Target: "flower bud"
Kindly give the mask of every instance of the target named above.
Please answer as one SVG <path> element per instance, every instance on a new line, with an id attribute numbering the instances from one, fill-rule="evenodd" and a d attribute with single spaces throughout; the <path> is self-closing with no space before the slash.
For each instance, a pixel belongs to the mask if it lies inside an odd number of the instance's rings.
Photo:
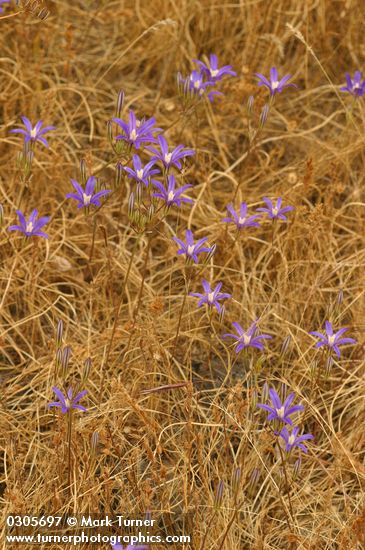
<path id="1" fill-rule="evenodd" d="M 113 123 L 110 119 L 107 123 L 107 138 L 110 144 L 114 147 L 114 143 L 113 128 Z"/>
<path id="2" fill-rule="evenodd" d="M 224 483 L 223 480 L 220 480 L 218 484 L 214 501 L 214 508 L 217 510 L 221 507 L 223 498 L 224 487 Z"/>
<path id="3" fill-rule="evenodd" d="M 85 159 L 81 159 L 80 164 L 80 171 L 82 184 L 85 185 L 85 184 L 87 180 L 87 170 L 86 163 Z"/>
<path id="4" fill-rule="evenodd" d="M 63 335 L 63 322 L 64 321 L 60 320 L 58 322 L 56 334 L 56 346 L 58 350 L 62 345 Z"/>
<path id="5" fill-rule="evenodd" d="M 91 438 L 91 453 L 93 457 L 94 455 L 95 457 L 97 448 L 99 441 L 99 433 L 96 431 L 94 431 Z"/>
<path id="6" fill-rule="evenodd" d="M 90 357 L 89 357 L 85 360 L 84 364 L 84 368 L 82 376 L 82 384 L 84 384 L 87 380 L 89 376 L 92 364 L 92 361 Z"/>
<path id="7" fill-rule="evenodd" d="M 121 115 L 123 108 L 125 96 L 125 94 L 123 90 L 120 90 L 118 94 L 116 110 L 116 117 L 120 119 Z"/>
<path id="8" fill-rule="evenodd" d="M 0 204 L 0 227 L 2 227 L 4 223 L 4 212 L 2 204 Z"/>
<path id="9" fill-rule="evenodd" d="M 70 346 L 66 346 L 63 351 L 61 360 L 62 372 L 62 378 L 65 379 L 66 379 L 67 375 L 67 371 L 70 358 L 71 354 L 71 348 Z"/>
<path id="10" fill-rule="evenodd" d="M 270 108 L 271 107 L 267 104 L 265 104 L 261 112 L 260 117 L 260 122 L 259 124 L 262 129 L 266 123 L 269 114 Z"/>
<path id="11" fill-rule="evenodd" d="M 213 256 L 216 250 L 216 244 L 213 244 L 210 248 L 210 250 L 207 255 L 203 263 L 206 264 L 208 264 Z"/>
<path id="12" fill-rule="evenodd" d="M 301 457 L 300 456 L 295 462 L 293 466 L 293 480 L 295 480 L 298 476 L 300 472 L 302 460 L 301 462 Z"/>
<path id="13" fill-rule="evenodd" d="M 246 105 L 248 116 L 251 116 L 253 111 L 254 101 L 254 97 L 251 95 L 250 95 L 247 102 L 247 107 Z"/>
<path id="14" fill-rule="evenodd" d="M 124 172 L 123 167 L 123 165 L 119 162 L 118 161 L 116 165 L 116 169 L 115 184 L 116 188 L 120 187 Z"/>
<path id="15" fill-rule="evenodd" d="M 134 212 L 134 207 L 135 199 L 133 191 L 130 195 L 128 203 L 128 217 L 131 218 Z"/>

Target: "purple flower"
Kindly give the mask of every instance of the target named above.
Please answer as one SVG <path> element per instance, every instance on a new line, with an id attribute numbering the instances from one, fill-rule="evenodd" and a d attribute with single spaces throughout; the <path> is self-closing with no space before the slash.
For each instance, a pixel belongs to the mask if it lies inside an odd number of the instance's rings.
<path id="1" fill-rule="evenodd" d="M 42 217 L 37 220 L 36 219 L 38 215 L 38 210 L 34 208 L 27 222 L 24 215 L 20 210 L 16 211 L 19 219 L 20 225 L 11 225 L 7 230 L 12 231 L 18 230 L 24 233 L 27 237 L 34 236 L 38 236 L 48 238 L 48 235 L 40 229 L 46 224 L 47 224 L 50 218 L 46 216 Z"/>
<path id="2" fill-rule="evenodd" d="M 67 395 L 64 395 L 60 389 L 56 387 L 52 387 L 53 392 L 54 392 L 60 401 L 61 402 L 52 402 L 48 404 L 48 407 L 61 407 L 61 413 L 63 414 L 67 413 L 70 409 L 78 409 L 82 411 L 86 411 L 87 409 L 81 405 L 77 404 L 83 396 L 84 397 L 88 392 L 87 390 L 83 390 L 74 397 L 73 396 L 73 391 L 71 387 L 68 390 Z"/>
<path id="3" fill-rule="evenodd" d="M 205 304 L 206 304 L 210 307 L 215 307 L 220 314 L 222 307 L 219 302 L 219 300 L 230 298 L 232 294 L 224 293 L 219 293 L 223 283 L 219 282 L 216 287 L 212 290 L 211 286 L 207 280 L 203 279 L 202 281 L 202 285 L 204 289 L 205 293 L 204 294 L 198 293 L 191 293 L 188 295 L 200 298 L 198 304 L 198 308 Z"/>
<path id="4" fill-rule="evenodd" d="M 152 161 L 161 161 L 167 169 L 173 165 L 181 170 L 182 166 L 179 160 L 185 157 L 195 155 L 195 150 L 184 149 L 184 145 L 179 145 L 169 152 L 169 148 L 166 140 L 161 134 L 157 139 L 160 149 L 160 151 L 150 145 L 145 148 L 152 152 L 155 156 L 152 157 Z"/>
<path id="5" fill-rule="evenodd" d="M 257 323 L 255 320 L 251 325 L 247 331 L 244 331 L 239 323 L 235 322 L 232 323 L 238 334 L 227 333 L 222 336 L 225 337 L 231 337 L 236 340 L 236 353 L 238 353 L 243 349 L 249 347 L 253 347 L 262 350 L 265 348 L 262 342 L 259 341 L 262 339 L 271 339 L 272 336 L 265 334 L 254 336 L 257 328 Z"/>
<path id="6" fill-rule="evenodd" d="M 361 72 L 357 70 L 354 74 L 354 78 L 352 81 L 351 77 L 348 72 L 345 74 L 347 85 L 340 88 L 341 91 L 350 93 L 353 97 L 357 98 L 365 94 L 365 80 L 361 81 Z"/>
<path id="7" fill-rule="evenodd" d="M 193 70 L 187 78 L 183 78 L 179 72 L 178 77 L 178 82 L 183 84 L 184 90 L 185 93 L 190 92 L 195 95 L 201 97 L 206 93 L 208 88 L 214 86 L 215 82 L 212 80 L 204 81 L 204 73 L 200 71 Z M 216 91 L 211 91 L 207 93 L 208 100 L 212 102 L 215 95 L 224 95 L 220 92 Z"/>
<path id="8" fill-rule="evenodd" d="M 276 219 L 287 220 L 287 218 L 284 214 L 287 212 L 291 211 L 295 208 L 292 206 L 281 207 L 282 203 L 282 199 L 280 196 L 276 201 L 275 207 L 271 200 L 267 197 L 263 197 L 263 201 L 267 204 L 267 208 L 261 207 L 263 208 L 257 208 L 257 211 L 263 212 L 267 213 L 270 219 Z"/>
<path id="9" fill-rule="evenodd" d="M 240 214 L 238 215 L 234 209 L 232 204 L 227 205 L 227 210 L 231 213 L 232 217 L 226 217 L 221 221 L 228 222 L 234 222 L 238 229 L 246 227 L 260 227 L 259 223 L 254 221 L 261 216 L 255 215 L 247 217 L 247 209 L 248 209 L 247 205 L 244 201 L 240 206 Z"/>
<path id="10" fill-rule="evenodd" d="M 304 410 L 304 406 L 300 405 L 291 406 L 295 396 L 294 393 L 289 394 L 284 403 L 282 403 L 277 393 L 274 389 L 269 389 L 269 393 L 273 407 L 265 404 L 258 404 L 257 406 L 269 412 L 267 419 L 269 421 L 276 420 L 292 425 L 292 421 L 290 416 L 296 412 Z"/>
<path id="11" fill-rule="evenodd" d="M 271 96 L 275 96 L 277 93 L 281 93 L 284 88 L 291 86 L 297 87 L 294 83 L 286 84 L 286 83 L 291 77 L 291 75 L 287 74 L 280 81 L 279 79 L 277 70 L 274 66 L 270 71 L 270 81 L 263 75 L 259 73 L 255 73 L 255 76 L 259 78 L 258 86 L 264 86 L 268 88 L 270 92 Z"/>
<path id="12" fill-rule="evenodd" d="M 153 160 L 149 162 L 143 167 L 141 160 L 139 156 L 135 154 L 133 157 L 133 162 L 134 170 L 129 167 L 124 167 L 124 169 L 128 174 L 128 175 L 139 183 L 143 183 L 147 186 L 149 185 L 151 176 L 160 173 L 160 170 L 156 169 L 152 169 L 155 163 Z M 152 182 L 156 182 L 153 179 Z"/>
<path id="13" fill-rule="evenodd" d="M 163 131 L 159 128 L 154 128 L 155 118 L 153 117 L 146 120 L 137 120 L 134 112 L 131 110 L 129 113 L 129 123 L 123 121 L 119 118 L 113 118 L 112 120 L 118 124 L 124 132 L 116 137 L 117 139 L 123 140 L 132 145 L 137 149 L 145 142 L 157 142 L 153 135 L 154 132 Z"/>
<path id="14" fill-rule="evenodd" d="M 17 128 L 17 129 L 10 130 L 10 133 L 20 133 L 24 135 L 26 144 L 28 141 L 34 142 L 39 141 L 43 143 L 47 147 L 49 147 L 47 140 L 42 136 L 49 131 L 56 129 L 54 126 L 47 126 L 42 129 L 42 121 L 38 121 L 33 128 L 31 123 L 27 117 L 23 116 L 21 118 L 26 128 L 26 129 Z"/>
<path id="15" fill-rule="evenodd" d="M 279 435 L 284 439 L 285 443 L 285 450 L 289 453 L 294 447 L 298 447 L 307 453 L 307 449 L 302 443 L 302 441 L 314 439 L 314 436 L 311 434 L 305 434 L 298 436 L 299 431 L 299 427 L 293 427 L 291 434 L 286 427 L 283 427 Z"/>
<path id="16" fill-rule="evenodd" d="M 0 13 L 3 13 L 4 12 L 4 8 L 2 6 L 3 4 L 7 4 L 10 3 L 10 0 L 0 0 Z"/>
<path id="17" fill-rule="evenodd" d="M 340 357 L 341 353 L 338 346 L 340 345 L 352 343 L 352 344 L 356 343 L 356 340 L 352 338 L 340 338 L 348 329 L 343 327 L 334 334 L 332 325 L 329 321 L 325 321 L 325 325 L 326 335 L 316 331 L 309 332 L 309 334 L 313 335 L 321 339 L 315 345 L 316 348 L 319 348 L 323 346 L 327 346 L 328 348 L 333 350 L 338 357 Z"/>
<path id="18" fill-rule="evenodd" d="M 181 248 L 177 252 L 178 255 L 185 254 L 188 258 L 192 259 L 196 263 L 198 263 L 198 254 L 204 252 L 208 253 L 212 251 L 212 247 L 203 247 L 203 245 L 208 239 L 208 237 L 203 238 L 194 243 L 194 239 L 193 234 L 191 230 L 186 230 L 186 243 L 174 236 L 173 239 Z"/>
<path id="19" fill-rule="evenodd" d="M 222 66 L 219 70 L 218 65 L 218 57 L 214 54 L 210 54 L 210 61 L 209 66 L 199 60 L 194 60 L 200 67 L 203 74 L 205 74 L 210 81 L 215 82 L 221 80 L 224 75 L 229 75 L 236 76 L 236 72 L 233 71 L 231 65 Z"/>
<path id="20" fill-rule="evenodd" d="M 167 207 L 169 207 L 175 204 L 180 207 L 182 201 L 183 202 L 193 203 L 192 199 L 187 198 L 180 196 L 187 190 L 193 186 L 190 184 L 183 185 L 182 187 L 175 189 L 175 177 L 172 175 L 168 175 L 168 186 L 167 191 L 162 183 L 158 181 L 154 181 L 153 183 L 159 190 L 159 192 L 153 194 L 154 197 L 158 197 L 165 201 Z"/>
<path id="21" fill-rule="evenodd" d="M 95 176 L 90 176 L 86 182 L 85 191 L 81 186 L 76 180 L 72 179 L 71 178 L 71 182 L 77 193 L 68 193 L 65 198 L 71 198 L 77 200 L 79 203 L 77 208 L 88 207 L 92 205 L 100 206 L 100 198 L 110 193 L 112 190 L 103 190 L 98 192 L 93 195 L 94 189 L 96 184 L 96 180 Z"/>

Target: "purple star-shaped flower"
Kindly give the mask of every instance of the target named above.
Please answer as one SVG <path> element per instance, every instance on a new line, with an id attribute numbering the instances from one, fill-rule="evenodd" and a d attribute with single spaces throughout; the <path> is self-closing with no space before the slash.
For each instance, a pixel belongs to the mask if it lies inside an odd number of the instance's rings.
<path id="1" fill-rule="evenodd" d="M 212 251 L 212 247 L 204 247 L 203 245 L 208 239 L 208 237 L 203 238 L 194 243 L 194 239 L 193 234 L 191 230 L 186 230 L 186 243 L 177 237 L 173 237 L 173 240 L 181 247 L 177 252 L 178 255 L 185 254 L 188 258 L 192 259 L 196 263 L 198 263 L 198 254 L 204 252 L 208 253 Z"/>
<path id="2" fill-rule="evenodd" d="M 0 13 L 3 13 L 4 12 L 4 8 L 1 6 L 4 4 L 9 4 L 10 2 L 10 0 L 0 0 Z"/>
<path id="3" fill-rule="evenodd" d="M 341 353 L 338 346 L 345 344 L 352 344 L 356 343 L 356 340 L 352 338 L 340 338 L 348 329 L 346 328 L 342 328 L 335 333 L 334 334 L 332 325 L 329 321 L 325 321 L 325 325 L 326 335 L 316 331 L 314 331 L 308 333 L 321 339 L 315 345 L 315 347 L 318 348 L 325 346 L 333 350 L 338 357 L 340 357 Z"/>
<path id="4" fill-rule="evenodd" d="M 230 337 L 236 340 L 236 353 L 239 353 L 242 349 L 250 347 L 256 348 L 262 350 L 264 349 L 264 344 L 259 340 L 266 339 L 271 339 L 272 336 L 265 334 L 255 336 L 257 328 L 257 323 L 255 320 L 251 325 L 246 332 L 242 328 L 242 327 L 239 323 L 235 322 L 232 323 L 238 334 L 227 333 L 222 336 L 225 337 Z"/>
<path id="5" fill-rule="evenodd" d="M 195 155 L 195 150 L 184 149 L 184 145 L 179 145 L 169 152 L 169 148 L 166 139 L 160 134 L 157 139 L 160 149 L 160 151 L 150 145 L 145 147 L 154 154 L 151 161 L 161 161 L 167 169 L 173 165 L 181 170 L 182 166 L 179 160 L 189 156 Z"/>
<path id="6" fill-rule="evenodd" d="M 218 59 L 215 54 L 211 54 L 209 59 L 210 61 L 209 66 L 203 62 L 199 60 L 194 60 L 194 62 L 198 64 L 201 69 L 202 73 L 205 74 L 210 81 L 215 82 L 221 80 L 224 75 L 236 76 L 236 72 L 233 71 L 231 65 L 226 65 L 218 69 Z"/>
<path id="7" fill-rule="evenodd" d="M 360 71 L 355 71 L 353 81 L 349 73 L 345 74 L 347 85 L 340 88 L 341 91 L 350 93 L 353 97 L 358 98 L 365 94 L 365 80 L 361 81 L 362 77 Z"/>
<path id="8" fill-rule="evenodd" d="M 154 186 L 158 188 L 159 192 L 153 194 L 154 197 L 158 197 L 165 201 L 166 206 L 171 207 L 174 203 L 179 207 L 182 202 L 194 203 L 192 199 L 180 196 L 188 189 L 193 186 L 190 184 L 183 185 L 182 187 L 175 189 L 176 182 L 175 181 L 175 177 L 172 175 L 168 175 L 168 188 L 166 189 L 162 183 L 158 181 L 153 182 Z"/>
<path id="9" fill-rule="evenodd" d="M 226 217 L 221 221 L 228 222 L 232 222 L 236 225 L 239 230 L 245 227 L 260 227 L 259 223 L 254 220 L 261 217 L 258 215 L 254 215 L 247 218 L 247 214 L 248 206 L 244 201 L 240 206 L 240 211 L 239 216 L 234 209 L 232 204 L 227 205 L 227 210 L 231 213 L 232 217 Z"/>
<path id="10" fill-rule="evenodd" d="M 264 404 L 258 404 L 257 406 L 269 412 L 267 419 L 269 421 L 276 420 L 292 425 L 292 421 L 290 416 L 296 412 L 304 410 L 304 406 L 298 405 L 291 406 L 295 396 L 294 393 L 289 394 L 284 403 L 282 403 L 276 391 L 273 388 L 269 389 L 269 394 L 272 402 L 272 406 Z"/>
<path id="11" fill-rule="evenodd" d="M 161 173 L 159 169 L 153 168 L 155 164 L 153 160 L 149 162 L 143 167 L 141 160 L 139 156 L 135 154 L 132 158 L 133 158 L 133 165 L 134 169 L 128 167 L 124 167 L 124 169 L 128 174 L 128 175 L 139 183 L 143 183 L 144 185 L 148 186 L 150 182 L 155 183 L 156 180 L 151 180 L 151 176 Z"/>
<path id="12" fill-rule="evenodd" d="M 71 182 L 77 193 L 68 193 L 65 198 L 71 198 L 77 200 L 79 203 L 76 208 L 88 207 L 91 205 L 100 206 L 100 198 L 112 192 L 109 190 L 103 190 L 94 194 L 93 194 L 96 183 L 96 179 L 95 176 L 90 176 L 86 182 L 85 191 L 81 186 L 76 180 L 72 179 L 71 178 Z"/>
<path id="13" fill-rule="evenodd" d="M 61 407 L 61 413 L 63 414 L 67 413 L 70 409 L 78 409 L 82 411 L 88 410 L 83 406 L 78 404 L 81 398 L 85 396 L 88 393 L 87 390 L 83 390 L 74 397 L 73 396 L 73 391 L 71 387 L 68 390 L 67 395 L 64 395 L 60 389 L 56 387 L 52 387 L 53 392 L 54 392 L 60 401 L 58 402 L 52 402 L 48 404 L 48 407 Z"/>
<path id="14" fill-rule="evenodd" d="M 223 283 L 219 282 L 216 287 L 212 289 L 208 281 L 203 278 L 202 283 L 205 292 L 204 294 L 198 293 L 192 293 L 188 294 L 191 296 L 200 298 L 198 304 L 198 308 L 206 304 L 210 307 L 215 307 L 220 314 L 222 307 L 218 300 L 226 299 L 231 297 L 231 294 L 225 293 L 219 293 Z"/>
<path id="15" fill-rule="evenodd" d="M 19 133 L 25 135 L 25 142 L 34 142 L 39 141 L 47 147 L 49 147 L 48 141 L 42 136 L 49 131 L 56 129 L 54 126 L 47 126 L 42 129 L 42 121 L 38 121 L 33 128 L 31 123 L 27 117 L 23 116 L 21 118 L 24 124 L 26 129 L 17 128 L 9 131 L 12 133 Z"/>
<path id="16" fill-rule="evenodd" d="M 38 210 L 34 209 L 30 215 L 28 222 L 25 218 L 24 214 L 19 210 L 16 211 L 19 219 L 20 225 L 11 225 L 8 229 L 9 231 L 13 231 L 17 230 L 23 232 L 27 237 L 34 236 L 38 236 L 48 238 L 48 236 L 45 232 L 41 231 L 42 227 L 47 224 L 50 218 L 46 216 L 36 219 L 38 215 Z"/>
<path id="17" fill-rule="evenodd" d="M 301 443 L 304 441 L 314 439 L 314 436 L 311 434 L 307 434 L 299 435 L 299 427 L 293 427 L 291 434 L 286 427 L 283 427 L 278 436 L 282 437 L 285 443 L 285 449 L 288 454 L 295 446 L 301 449 L 306 453 L 308 452 L 307 448 Z"/>
<path id="18" fill-rule="evenodd" d="M 276 201 L 275 207 L 271 200 L 267 197 L 263 197 L 263 201 L 267 204 L 267 208 L 261 207 L 256 210 L 262 212 L 267 212 L 269 219 L 276 219 L 287 220 L 287 218 L 284 214 L 287 212 L 294 210 L 294 207 L 292 206 L 281 207 L 282 203 L 282 199 L 280 196 Z"/>
<path id="19" fill-rule="evenodd" d="M 291 75 L 287 74 L 280 81 L 279 79 L 277 70 L 274 66 L 270 71 L 270 81 L 263 75 L 259 73 L 255 73 L 255 76 L 259 78 L 258 86 L 264 86 L 268 88 L 270 92 L 271 96 L 275 96 L 277 93 L 281 93 L 284 88 L 292 86 L 297 88 L 296 84 L 292 83 L 286 84 L 286 83 L 291 77 Z"/>
<path id="20" fill-rule="evenodd" d="M 129 113 L 129 123 L 125 122 L 119 118 L 113 118 L 112 120 L 118 124 L 123 131 L 123 134 L 117 135 L 115 139 L 123 140 L 132 145 L 137 149 L 145 142 L 156 142 L 156 138 L 152 134 L 163 130 L 160 128 L 154 128 L 156 120 L 152 117 L 146 120 L 137 120 L 135 113 L 131 110 Z"/>

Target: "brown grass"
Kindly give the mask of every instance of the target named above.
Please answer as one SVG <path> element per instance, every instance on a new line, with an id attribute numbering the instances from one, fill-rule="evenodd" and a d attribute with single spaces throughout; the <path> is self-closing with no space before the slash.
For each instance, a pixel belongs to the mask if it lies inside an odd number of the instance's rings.
<path id="1" fill-rule="evenodd" d="M 1 234 L 1 501 L 5 514 L 116 514 L 139 516 L 148 510 L 175 514 L 174 525 L 186 518 L 185 532 L 194 542 L 170 548 L 219 549 L 364 549 L 365 518 L 364 283 L 365 248 L 364 145 L 364 109 L 362 101 L 352 117 L 345 117 L 351 100 L 337 91 L 346 71 L 361 69 L 365 57 L 363 1 L 297 1 L 291 0 L 216 2 L 210 0 L 66 1 L 46 1 L 51 16 L 43 22 L 28 12 L 0 20 L 0 187 L 5 219 Z M 70 177 L 78 179 L 80 159 L 86 159 L 89 174 L 97 171 L 107 186 L 113 185 L 115 159 L 107 139 L 106 122 L 113 116 L 119 88 L 126 93 L 124 115 L 132 108 L 141 116 L 154 116 L 172 144 L 182 143 L 198 152 L 183 176 L 193 187 L 194 206 L 172 211 L 153 238 L 146 257 L 147 233 L 137 241 L 126 213 L 132 180 L 124 181 L 97 214 L 95 241 L 90 261 L 93 225 L 64 195 L 71 190 Z M 264 381 L 279 390 L 284 382 L 306 409 L 299 422 L 316 436 L 289 493 L 295 518 L 290 519 L 288 498 L 280 473 L 278 452 L 255 404 L 261 398 Z M 222 324 L 215 315 L 212 323 L 193 297 L 186 300 L 176 350 L 174 340 L 184 293 L 184 263 L 170 237 L 183 235 L 187 226 L 218 249 L 200 276 L 195 276 L 189 288 L 199 293 L 201 276 L 224 283 L 223 290 L 232 293 Z M 45 406 L 54 399 L 51 386 L 64 384 L 55 370 L 55 329 L 60 318 L 65 326 L 64 344 L 73 347 L 65 385 L 81 379 L 86 358 L 91 357 L 92 367 L 86 383 L 88 413 L 75 414 L 71 489 L 67 488 L 67 420 Z M 225 97 L 201 106 L 190 118 L 182 117 L 176 90 L 176 73 L 192 70 L 192 59 L 215 51 L 222 63 L 232 63 L 239 76 L 221 82 Z M 277 229 L 272 248 L 270 223 L 243 232 L 238 240 L 220 221 L 238 185 L 237 205 L 245 199 L 253 211 L 265 196 L 281 196 L 296 209 Z M 257 88 L 253 72 L 267 73 L 274 64 L 282 74 L 291 73 L 300 90 L 289 89 L 280 94 L 254 150 L 247 156 L 247 97 L 254 93 L 256 105 L 264 104 L 267 92 Z M 31 180 L 24 186 L 15 159 L 22 139 L 9 133 L 23 115 L 58 127 L 49 138 L 51 148 L 37 147 Z M 320 385 L 313 382 L 313 373 L 324 363 L 307 331 L 318 330 L 329 317 L 337 328 L 346 325 L 359 344 L 347 348 Z M 230 341 L 220 338 L 236 320 L 246 327 L 257 317 L 262 331 L 274 335 L 263 354 L 235 354 Z M 16 208 L 53 216 L 47 228 L 49 241 L 33 238 L 26 243 L 6 227 L 16 222 Z M 215 493 L 219 480 L 225 481 L 220 510 L 214 512 Z M 143 394 L 143 390 L 186 381 L 184 387 Z M 231 476 L 242 468 L 236 500 Z M 91 451 L 91 436 L 98 431 L 98 449 Z M 134 245 L 135 251 L 127 284 L 123 286 Z M 280 349 L 287 334 L 292 338 L 284 354 Z M 335 302 L 341 289 L 345 297 L 340 305 Z M 260 470 L 259 480 L 251 481 L 256 468 Z M 144 278 L 143 291 L 137 312 L 138 296 Z M 20 10 L 13 5 L 3 15 Z"/>

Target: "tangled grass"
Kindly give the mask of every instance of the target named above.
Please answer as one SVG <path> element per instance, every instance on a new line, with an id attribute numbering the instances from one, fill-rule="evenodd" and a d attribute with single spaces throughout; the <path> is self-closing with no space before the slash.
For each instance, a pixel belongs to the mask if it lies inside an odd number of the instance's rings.
<path id="1" fill-rule="evenodd" d="M 172 514 L 172 525 L 185 521 L 184 532 L 192 536 L 191 544 L 169 546 L 199 549 L 362 549 L 365 544 L 365 385 L 363 324 L 365 247 L 364 142 L 364 107 L 360 99 L 352 112 L 349 97 L 338 91 L 345 72 L 360 69 L 365 57 L 362 1 L 260 0 L 217 3 L 208 0 L 54 1 L 36 7 L 50 10 L 48 19 L 37 18 L 35 11 L 11 4 L 0 16 L 0 187 L 4 216 L 1 234 L 1 501 L 4 514 L 126 514 L 137 517 L 146 512 Z M 137 236 L 128 219 L 128 203 L 134 184 L 127 177 L 94 216 L 85 216 L 64 196 L 71 191 L 70 178 L 77 178 L 81 160 L 109 188 L 113 186 L 116 159 L 105 131 L 121 88 L 125 93 L 124 118 L 131 107 L 141 116 L 154 116 L 170 143 L 196 149 L 196 156 L 184 166 L 183 180 L 193 184 L 194 205 L 172 210 L 153 234 L 147 231 Z M 296 477 L 286 486 L 274 437 L 256 404 L 265 398 L 265 383 L 279 391 L 284 385 L 306 409 L 299 422 L 314 436 Z M 176 72 L 191 72 L 193 60 L 213 52 L 237 71 L 237 77 L 222 80 L 223 97 L 202 104 L 187 117 L 182 112 L 176 86 Z M 233 294 L 222 319 L 197 306 L 196 298 L 186 297 L 184 265 L 171 236 L 184 237 L 186 227 L 218 247 L 208 263 L 193 270 L 188 291 L 200 292 L 202 276 Z M 73 348 L 65 383 L 80 383 L 88 390 L 87 413 L 75 414 L 71 469 L 68 473 L 67 419 L 45 406 L 53 399 L 52 386 L 64 383 L 55 363 L 55 330 L 60 319 L 66 328 L 62 344 Z M 245 200 L 252 210 L 262 205 L 262 196 L 281 197 L 296 210 L 273 231 L 269 221 L 235 234 L 221 221 L 234 195 L 236 205 Z M 275 64 L 282 74 L 291 73 L 300 90 L 289 89 L 278 95 L 267 122 L 251 151 L 248 147 L 247 97 L 255 95 L 253 116 L 257 119 L 267 99 L 267 90 L 257 87 L 254 72 L 266 73 Z M 50 148 L 37 147 L 31 177 L 25 183 L 15 161 L 21 138 L 9 133 L 23 115 L 58 127 L 50 138 Z M 319 330 L 327 318 L 337 327 L 346 326 L 358 344 L 345 349 L 324 377 L 322 357 L 308 331 Z M 261 330 L 273 336 L 263 352 L 235 354 L 230 341 L 221 338 L 235 320 L 246 327 L 257 318 Z M 23 239 L 7 230 L 18 208 L 51 216 L 48 239 Z M 89 357 L 92 365 L 86 377 L 84 364 Z M 215 496 L 222 480 L 223 496 Z"/>

